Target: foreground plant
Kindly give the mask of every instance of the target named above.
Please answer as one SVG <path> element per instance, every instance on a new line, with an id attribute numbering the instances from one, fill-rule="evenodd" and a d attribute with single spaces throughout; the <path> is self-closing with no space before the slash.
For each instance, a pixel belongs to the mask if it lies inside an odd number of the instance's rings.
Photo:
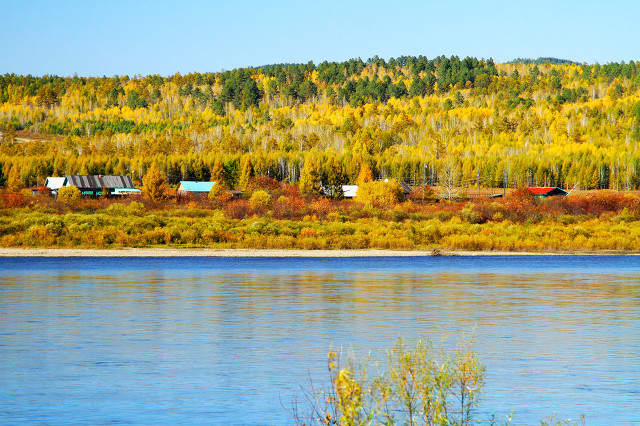
<path id="1" fill-rule="evenodd" d="M 393 348 L 389 350 L 386 370 L 376 376 L 368 377 L 367 362 L 359 363 L 351 356 L 342 367 L 339 354 L 334 351 L 329 351 L 328 366 L 330 385 L 325 389 L 304 389 L 304 401 L 295 401 L 294 416 L 297 425 L 325 424 L 330 425 L 408 424 L 413 425 L 470 425 L 473 421 L 474 411 L 479 402 L 484 376 L 484 368 L 469 345 L 460 343 L 450 355 L 442 349 L 435 351 L 430 340 L 419 340 L 414 349 L 408 348 L 403 339 L 398 339 Z"/>

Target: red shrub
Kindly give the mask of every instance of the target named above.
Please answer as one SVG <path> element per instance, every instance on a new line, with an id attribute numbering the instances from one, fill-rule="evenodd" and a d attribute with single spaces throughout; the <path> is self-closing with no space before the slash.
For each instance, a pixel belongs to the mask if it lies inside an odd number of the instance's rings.
<path id="1" fill-rule="evenodd" d="M 0 205 L 3 208 L 9 208 L 7 209 L 25 207 L 30 204 L 30 200 L 29 200 L 23 195 L 18 193 L 14 193 L 8 192 L 10 193 L 4 193 L 0 194 Z"/>
<path id="2" fill-rule="evenodd" d="M 304 200 L 297 197 L 292 197 L 282 196 L 275 201 L 273 205 L 273 216 L 277 219 L 294 219 L 303 217 L 307 211 Z"/>
<path id="3" fill-rule="evenodd" d="M 503 203 L 506 217 L 512 220 L 512 221 L 523 222 L 530 220 L 535 221 L 539 220 L 542 216 L 539 208 L 540 204 L 540 200 L 533 197 L 523 188 L 519 188 L 505 198 Z"/>
<path id="4" fill-rule="evenodd" d="M 282 189 L 283 195 L 287 197 L 293 198 L 297 198 L 300 197 L 300 193 L 298 185 L 284 185 Z"/>
<path id="5" fill-rule="evenodd" d="M 631 196 L 623 193 L 611 191 L 598 191 L 591 194 L 586 194 L 586 209 L 587 213 L 598 216 L 606 212 L 617 212 L 622 211 L 625 207 L 629 209 L 635 209 L 638 205 L 638 201 L 637 197 Z"/>
<path id="6" fill-rule="evenodd" d="M 248 201 L 240 199 L 241 200 L 235 200 L 231 202 L 226 204 L 225 209 L 228 217 L 234 219 L 243 219 L 249 215 L 251 211 L 251 208 Z"/>

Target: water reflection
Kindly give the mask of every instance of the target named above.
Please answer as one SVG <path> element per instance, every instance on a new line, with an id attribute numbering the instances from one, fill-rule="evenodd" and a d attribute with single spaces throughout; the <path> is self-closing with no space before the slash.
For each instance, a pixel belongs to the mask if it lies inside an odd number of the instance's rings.
<path id="1" fill-rule="evenodd" d="M 574 418 L 584 412 L 589 424 L 631 422 L 639 417 L 640 374 L 636 368 L 640 347 L 640 272 L 629 265 L 628 259 L 612 258 L 605 267 L 588 270 L 547 262 L 548 270 L 529 263 L 522 269 L 505 259 L 453 260 L 432 259 L 413 263 L 334 260 L 320 266 L 312 261 L 306 271 L 299 259 L 255 262 L 231 260 L 206 262 L 199 259 L 157 262 L 125 259 L 99 269 L 81 261 L 57 264 L 48 259 L 21 269 L 12 266 L 0 269 L 0 396 L 3 400 L 2 423 L 29 421 L 48 423 L 104 423 L 108 422 L 252 424 L 290 423 L 286 407 L 309 375 L 318 383 L 324 381 L 324 357 L 329 347 L 352 348 L 362 358 L 370 352 L 373 362 L 384 360 L 384 352 L 397 337 L 439 339 L 444 335 L 450 336 L 446 344 L 454 345 L 461 336 L 475 332 L 475 345 L 487 367 L 487 381 L 481 417 L 493 412 L 504 417 L 514 408 L 516 424 L 531 424 L 555 412 Z"/>

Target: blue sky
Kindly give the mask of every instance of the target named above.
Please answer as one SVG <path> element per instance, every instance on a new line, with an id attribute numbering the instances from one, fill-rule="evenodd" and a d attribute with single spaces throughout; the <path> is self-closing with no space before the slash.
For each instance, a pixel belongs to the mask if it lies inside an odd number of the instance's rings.
<path id="1" fill-rule="evenodd" d="M 326 1 L 308 2 L 288 0 L 276 1 L 220 1 L 186 0 L 179 1 L 23 0 L 17 1 L 1 0 L 3 17 L 0 21 L 0 73 L 99 76 L 209 72 L 276 63 L 298 63 L 346 60 L 359 57 L 365 60 L 375 55 L 386 59 L 403 55 L 448 56 L 491 58 L 500 63 L 519 57 L 555 57 L 590 63 L 601 63 L 640 60 L 640 0 L 581 1 L 511 1 L 491 0 L 463 1 Z"/>

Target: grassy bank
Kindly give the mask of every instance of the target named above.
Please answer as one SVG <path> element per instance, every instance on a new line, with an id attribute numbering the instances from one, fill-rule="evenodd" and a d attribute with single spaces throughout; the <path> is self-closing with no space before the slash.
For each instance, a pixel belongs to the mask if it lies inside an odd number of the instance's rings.
<path id="1" fill-rule="evenodd" d="M 269 204 L 253 205 L 246 200 L 213 202 L 206 199 L 155 204 L 142 200 L 83 200 L 75 205 L 66 205 L 47 197 L 33 197 L 14 194 L 0 194 L 0 247 L 116 248 L 129 247 L 203 247 L 223 249 L 353 249 L 515 251 L 538 252 L 592 251 L 609 250 L 627 252 L 640 251 L 640 202 L 637 196 L 615 192 L 596 192 L 573 197 L 539 200 L 518 193 L 501 200 L 480 200 L 457 203 L 422 203 L 409 201 L 388 206 L 367 205 L 350 200 L 336 201 L 313 198 L 301 198 L 292 191 L 273 195 Z"/>

